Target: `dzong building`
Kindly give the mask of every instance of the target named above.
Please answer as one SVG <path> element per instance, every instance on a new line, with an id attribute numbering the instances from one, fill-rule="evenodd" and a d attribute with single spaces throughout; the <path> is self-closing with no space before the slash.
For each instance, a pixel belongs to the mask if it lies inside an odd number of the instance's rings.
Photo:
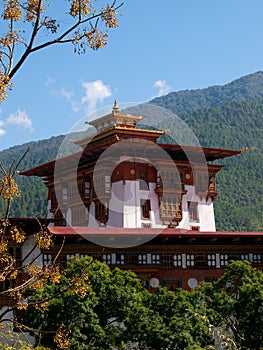
<path id="1" fill-rule="evenodd" d="M 195 288 L 200 281 L 213 281 L 219 277 L 231 260 L 247 259 L 256 267 L 262 268 L 263 254 L 263 232 L 216 232 L 214 208 L 213 204 L 218 194 L 216 182 L 217 173 L 222 169 L 224 158 L 238 155 L 242 151 L 159 143 L 158 139 L 166 132 L 135 126 L 145 117 L 123 114 L 115 101 L 112 113 L 88 123 L 97 129 L 96 135 L 73 141 L 80 147 L 82 151 L 19 173 L 26 176 L 38 176 L 43 180 L 48 190 L 48 215 L 51 222 L 48 229 L 55 235 L 55 244 L 50 251 L 42 251 L 42 263 L 46 264 L 54 258 L 65 237 L 65 243 L 58 260 L 64 266 L 72 256 L 91 256 L 111 266 L 134 271 L 141 280 L 144 287 L 153 290 L 160 285 L 172 290 L 181 287 L 187 289 Z"/>

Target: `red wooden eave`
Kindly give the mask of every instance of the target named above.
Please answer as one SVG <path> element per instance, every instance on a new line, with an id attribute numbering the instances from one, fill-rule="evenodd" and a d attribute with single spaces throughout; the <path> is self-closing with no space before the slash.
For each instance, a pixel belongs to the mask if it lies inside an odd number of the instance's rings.
<path id="1" fill-rule="evenodd" d="M 176 160 L 187 160 L 187 155 L 196 153 L 200 154 L 202 152 L 208 162 L 240 154 L 243 150 L 228 150 L 215 148 L 211 148 L 191 146 L 185 146 L 166 144 L 157 144 L 165 150 Z M 104 144 L 89 147 L 81 152 L 76 153 L 38 166 L 34 168 L 23 171 L 19 171 L 19 175 L 32 176 L 38 176 L 42 177 L 50 175 L 54 172 L 55 163 L 58 162 L 62 168 L 64 166 L 68 169 L 68 165 L 72 159 L 80 159 L 82 154 L 94 156 L 94 152 L 98 152 L 99 148 L 102 151 L 111 145 L 115 143 L 115 141 Z"/>

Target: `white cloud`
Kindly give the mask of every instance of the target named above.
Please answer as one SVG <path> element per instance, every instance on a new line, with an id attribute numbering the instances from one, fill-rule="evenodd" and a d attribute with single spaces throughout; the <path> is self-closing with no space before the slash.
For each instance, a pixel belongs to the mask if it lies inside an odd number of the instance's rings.
<path id="1" fill-rule="evenodd" d="M 2 128 L 4 127 L 2 126 L 5 126 L 5 122 L 2 120 L 0 120 L 0 137 L 5 135 L 6 134 L 6 130 Z M 1 109 L 0 111 L 1 113 Z"/>
<path id="2" fill-rule="evenodd" d="M 171 87 L 167 84 L 165 80 L 159 80 L 155 81 L 155 82 L 153 86 L 159 89 L 158 95 L 156 96 L 161 96 L 168 93 L 171 89 Z"/>
<path id="3" fill-rule="evenodd" d="M 45 82 L 45 85 L 48 86 L 49 86 L 56 83 L 56 82 L 52 77 L 48 76 Z"/>
<path id="4" fill-rule="evenodd" d="M 78 112 L 79 110 L 78 106 L 76 102 L 76 101 L 73 100 L 73 95 L 75 94 L 71 91 L 68 91 L 64 88 L 62 88 L 59 93 L 60 93 L 61 96 L 65 97 L 67 101 L 71 104 L 72 109 L 74 112 Z"/>
<path id="5" fill-rule="evenodd" d="M 71 92 L 66 90 L 67 89 L 62 88 L 60 91 L 60 94 L 68 100 L 71 100 L 73 95 L 73 94 L 72 90 Z"/>
<path id="6" fill-rule="evenodd" d="M 10 114 L 6 121 L 9 124 L 20 126 L 30 130 L 30 132 L 33 132 L 34 130 L 32 126 L 32 121 L 28 116 L 25 110 L 21 111 L 23 110 L 18 109 L 15 113 Z"/>
<path id="7" fill-rule="evenodd" d="M 112 94 L 110 89 L 109 86 L 105 85 L 104 84 L 102 80 L 96 80 L 98 81 L 88 82 L 83 82 L 82 85 L 85 90 L 85 96 L 81 99 L 81 103 L 83 104 L 87 104 L 86 108 L 86 113 L 89 113 L 94 112 L 98 102 L 103 102 L 104 99 L 111 96 Z"/>

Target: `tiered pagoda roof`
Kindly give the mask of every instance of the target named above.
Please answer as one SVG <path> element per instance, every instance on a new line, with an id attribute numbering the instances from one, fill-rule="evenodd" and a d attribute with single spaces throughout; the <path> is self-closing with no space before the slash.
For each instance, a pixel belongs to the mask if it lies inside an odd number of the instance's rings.
<path id="1" fill-rule="evenodd" d="M 133 148 L 134 143 L 141 144 L 141 150 L 143 147 L 143 156 L 149 159 L 153 156 L 154 146 L 157 142 L 158 138 L 163 135 L 165 131 L 142 129 L 136 127 L 137 123 L 144 119 L 146 116 L 135 116 L 128 114 L 124 114 L 120 112 L 117 102 L 115 102 L 112 113 L 95 120 L 86 123 L 95 127 L 98 133 L 95 136 L 73 141 L 76 144 L 82 147 L 83 151 L 46 163 L 28 170 L 19 172 L 19 174 L 29 176 L 37 176 L 42 177 L 46 182 L 52 175 L 57 161 L 61 169 L 67 169 L 69 163 L 75 159 L 80 159 L 79 166 L 81 168 L 81 163 L 96 162 L 100 154 L 114 144 L 120 141 L 126 140 L 128 145 L 129 139 Z M 214 148 L 190 146 L 184 146 L 176 144 L 162 144 L 158 143 L 158 146 L 165 150 L 172 159 L 179 161 L 189 161 L 189 155 L 192 159 L 202 153 L 207 163 L 220 159 L 240 154 L 243 150 L 234 150 Z"/>

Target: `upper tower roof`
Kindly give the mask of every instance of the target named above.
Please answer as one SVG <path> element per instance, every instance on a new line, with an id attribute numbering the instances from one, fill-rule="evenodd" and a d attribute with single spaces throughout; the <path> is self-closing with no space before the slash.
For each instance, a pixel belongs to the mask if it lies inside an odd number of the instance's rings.
<path id="1" fill-rule="evenodd" d="M 82 147 L 82 148 L 93 147 L 98 144 L 115 142 L 123 140 L 129 138 L 129 139 L 134 138 L 142 140 L 147 140 L 156 143 L 157 139 L 165 133 L 165 131 L 156 130 L 140 129 L 136 128 L 136 124 L 148 116 L 133 116 L 135 115 L 121 113 L 116 99 L 111 113 L 101 117 L 95 120 L 84 122 L 96 128 L 96 135 L 91 136 L 78 140 L 70 140 L 74 143 Z"/>
<path id="2" fill-rule="evenodd" d="M 140 146 L 143 150 L 144 157 L 151 159 L 151 155 L 154 155 L 154 145 L 159 137 L 166 133 L 165 131 L 136 128 L 136 124 L 147 116 L 136 116 L 121 113 L 116 100 L 111 113 L 93 121 L 85 122 L 95 127 L 98 134 L 79 140 L 70 140 L 83 148 L 83 150 L 63 158 L 49 162 L 28 170 L 20 172 L 21 175 L 32 176 L 39 176 L 45 178 L 47 182 L 53 177 L 54 169 L 56 161 L 62 165 L 66 170 L 70 161 L 76 157 L 80 159 L 81 155 L 86 156 L 81 158 L 83 162 L 93 162 L 109 147 L 117 142 L 124 140 L 130 140 L 132 146 L 135 140 L 139 140 Z M 214 148 L 210 148 L 191 146 L 182 146 L 178 144 L 164 144 L 158 143 L 158 146 L 162 148 L 174 161 L 189 162 L 188 156 L 194 157 L 202 152 L 207 162 L 209 162 L 239 154 L 243 150 L 230 150 Z"/>
<path id="3" fill-rule="evenodd" d="M 95 127 L 98 133 L 100 133 L 106 130 L 115 126 L 133 127 L 134 128 L 138 122 L 139 122 L 145 118 L 147 117 L 145 116 L 134 116 L 129 114 L 125 114 L 121 113 L 118 104 L 116 100 L 115 100 L 113 108 L 111 113 L 93 121 L 86 122 L 86 123 Z"/>

